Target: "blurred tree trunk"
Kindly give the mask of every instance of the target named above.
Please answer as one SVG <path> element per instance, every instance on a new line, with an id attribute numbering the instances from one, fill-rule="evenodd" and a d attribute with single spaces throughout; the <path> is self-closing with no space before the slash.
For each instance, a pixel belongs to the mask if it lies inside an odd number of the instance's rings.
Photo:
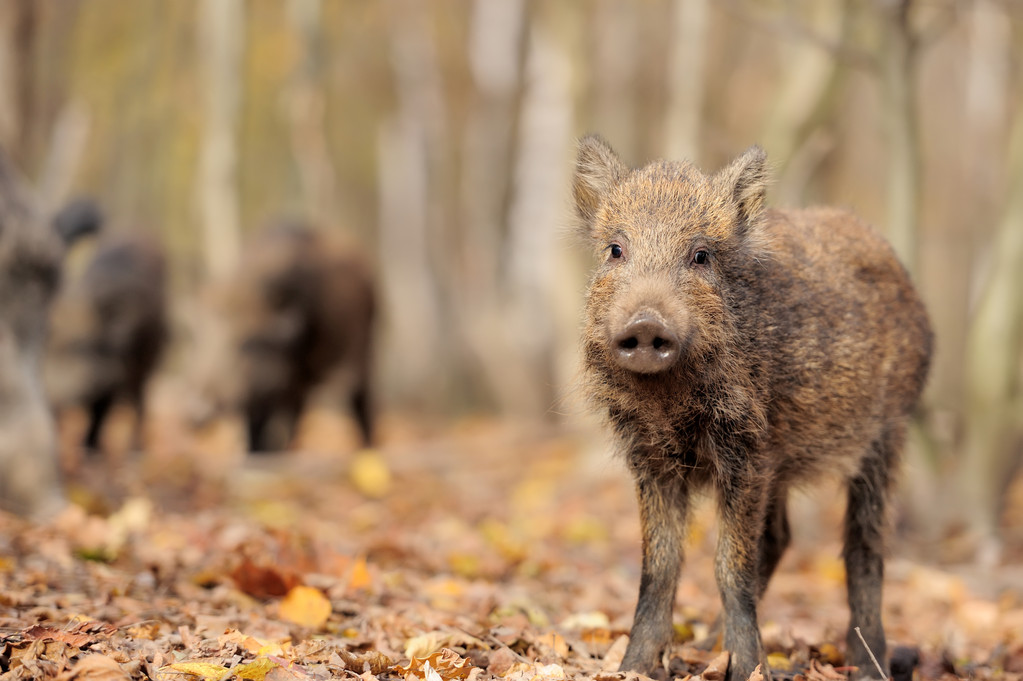
<path id="1" fill-rule="evenodd" d="M 322 226 L 332 226 L 339 214 L 337 202 L 335 172 L 329 153 L 329 146 L 326 134 L 326 98 L 322 86 L 323 54 L 323 39 L 320 25 L 321 13 L 321 0 L 289 0 L 288 15 L 302 46 L 302 54 L 285 95 L 284 105 L 289 123 L 292 147 L 305 199 L 303 204 L 315 224 Z"/>
<path id="2" fill-rule="evenodd" d="M 593 131 L 603 135 L 626 159 L 635 158 L 639 153 L 639 130 L 638 102 L 641 98 L 637 92 L 637 69 L 639 64 L 641 8 L 629 0 L 601 0 L 590 4 L 593 11 L 593 86 L 595 97 L 593 112 Z"/>
<path id="3" fill-rule="evenodd" d="M 666 158 L 699 161 L 705 82 L 706 37 L 708 28 L 708 0 L 671 0 L 671 32 L 669 45 L 668 98 L 664 124 L 664 154 Z"/>
<path id="4" fill-rule="evenodd" d="M 521 105 L 521 130 L 514 169 L 514 201 L 510 209 L 507 254 L 507 305 L 502 336 L 519 357 L 521 371 L 506 371 L 505 401 L 514 400 L 513 409 L 530 416 L 549 414 L 555 398 L 554 360 L 557 336 L 555 305 L 558 246 L 558 230 L 564 198 L 568 194 L 567 177 L 573 122 L 571 32 L 579 19 L 563 7 L 552 10 L 546 17 L 542 14 L 530 25 L 526 61 L 526 86 Z"/>
<path id="5" fill-rule="evenodd" d="M 994 563 L 1001 554 L 997 528 L 1007 489 L 1023 455 L 1023 295 L 1023 194 L 1023 109 L 1017 109 L 1011 139 L 1008 202 L 991 249 L 991 260 L 985 269 L 986 277 L 967 336 L 966 355 L 967 394 L 966 425 L 960 480 L 963 489 L 970 529 L 978 542 L 976 559 L 983 563 Z"/>
<path id="6" fill-rule="evenodd" d="M 378 184 L 380 192 L 380 260 L 389 345 L 382 350 L 381 356 L 401 356 L 400 376 L 384 367 L 384 381 L 391 384 L 399 402 L 434 412 L 451 398 L 452 377 L 460 347 L 460 335 L 443 296 L 451 288 L 443 277 L 456 277 L 458 268 L 449 266 L 454 243 L 445 214 L 445 164 L 442 158 L 447 142 L 443 91 L 434 41 L 430 33 L 429 6 L 414 0 L 395 0 L 389 3 L 391 61 L 396 83 L 397 111 L 378 131 Z M 434 265 L 435 261 L 447 268 L 443 276 Z"/>
<path id="7" fill-rule="evenodd" d="M 4 0 L 0 5 L 0 144 L 19 167 L 26 171 L 30 168 L 33 136 L 31 126 L 34 121 L 33 111 L 35 74 L 34 67 L 34 50 L 37 26 L 37 6 L 35 0 Z"/>
<path id="8" fill-rule="evenodd" d="M 910 21 L 912 0 L 875 0 L 881 16 L 883 35 L 882 39 L 881 72 L 883 91 L 883 106 L 888 154 L 887 234 L 898 255 L 912 275 L 917 272 L 917 234 L 919 219 L 921 176 L 919 129 L 916 101 L 917 71 L 917 44 Z"/>
<path id="9" fill-rule="evenodd" d="M 245 26 L 243 0 L 218 0 L 197 2 L 199 64 L 202 71 L 202 134 L 196 192 L 202 230 L 204 254 L 209 274 L 221 278 L 232 270 L 237 260 L 241 243 L 237 172 L 238 158 L 237 139 L 240 99 L 241 65 Z"/>
<path id="10" fill-rule="evenodd" d="M 852 13 L 855 4 L 827 1 L 815 3 L 806 19 L 813 36 L 785 42 L 782 48 L 785 75 L 762 132 L 762 143 L 777 169 L 778 180 L 775 192 L 779 205 L 804 205 L 807 201 L 807 189 L 825 155 L 834 147 L 834 138 L 826 129 L 826 123 L 832 119 L 850 68 L 838 51 L 851 41 Z M 804 20 L 790 16 L 786 20 L 791 22 Z"/>
<path id="11" fill-rule="evenodd" d="M 499 405 L 510 407 L 507 373 L 519 373 L 504 352 L 494 352 L 493 338 L 503 338 L 503 291 L 502 278 L 506 262 L 505 254 L 509 209 L 512 199 L 512 171 L 519 132 L 519 104 L 523 91 L 523 66 L 527 33 L 528 5 L 524 0 L 510 0 L 496 3 L 489 0 L 477 0 L 473 3 L 468 40 L 469 70 L 473 77 L 474 91 L 463 136 L 460 196 L 463 250 L 460 257 L 462 284 L 458 289 L 454 307 L 471 353 L 468 359 L 474 364 L 489 398 Z"/>

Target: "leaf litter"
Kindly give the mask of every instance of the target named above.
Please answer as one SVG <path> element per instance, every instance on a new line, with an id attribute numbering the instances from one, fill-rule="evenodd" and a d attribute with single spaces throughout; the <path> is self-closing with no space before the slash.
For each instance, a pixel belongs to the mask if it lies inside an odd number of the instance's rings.
<path id="1" fill-rule="evenodd" d="M 625 649 L 639 578 L 638 516 L 625 467 L 587 440 L 568 433 L 479 420 L 428 433 L 393 427 L 382 449 L 352 454 L 324 448 L 246 459 L 156 451 L 107 471 L 101 458 L 85 462 L 76 504 L 50 523 L 34 524 L 0 513 L 0 681 L 29 678 L 288 681 L 341 678 L 392 681 L 556 681 L 564 679 L 639 680 L 647 677 L 616 671 Z M 1023 590 L 1007 565 L 989 580 L 1005 586 L 987 594 L 949 568 L 915 562 L 895 551 L 886 583 L 885 614 L 889 640 L 915 655 L 908 671 L 919 679 L 1023 679 Z M 835 681 L 845 677 L 845 604 L 834 490 L 824 490 L 810 513 L 794 513 L 795 540 L 761 606 L 761 626 L 774 678 L 794 681 Z M 675 610 L 676 641 L 655 678 L 722 681 L 728 653 L 696 644 L 709 636 L 720 608 L 713 579 L 714 513 L 706 502 L 697 512 Z"/>

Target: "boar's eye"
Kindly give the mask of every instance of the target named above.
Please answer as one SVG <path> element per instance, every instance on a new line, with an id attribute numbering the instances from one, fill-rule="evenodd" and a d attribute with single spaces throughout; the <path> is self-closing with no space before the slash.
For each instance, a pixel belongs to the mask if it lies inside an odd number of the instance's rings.
<path id="1" fill-rule="evenodd" d="M 696 251 L 693 256 L 693 263 L 699 265 L 704 265 L 708 263 L 709 259 L 709 252 L 705 250 L 701 249 Z"/>
<path id="2" fill-rule="evenodd" d="M 623 255 L 623 251 L 622 247 L 618 244 L 612 244 L 609 249 L 610 253 L 610 257 L 614 259 L 620 259 Z"/>

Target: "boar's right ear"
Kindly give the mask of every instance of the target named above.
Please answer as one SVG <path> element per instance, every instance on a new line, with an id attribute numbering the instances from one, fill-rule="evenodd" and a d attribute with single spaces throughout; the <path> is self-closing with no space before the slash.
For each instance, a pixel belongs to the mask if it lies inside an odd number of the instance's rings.
<path id="1" fill-rule="evenodd" d="M 720 188 L 737 206 L 740 229 L 743 229 L 754 221 L 763 209 L 768 181 L 768 170 L 766 154 L 761 147 L 754 145 L 748 149 L 717 174 L 715 180 Z"/>
<path id="2" fill-rule="evenodd" d="M 588 234 L 593 225 L 598 210 L 605 195 L 628 174 L 628 169 L 607 142 L 597 135 L 588 135 L 580 141 L 575 173 L 573 180 L 573 190 L 577 211 L 583 222 L 584 231 Z"/>

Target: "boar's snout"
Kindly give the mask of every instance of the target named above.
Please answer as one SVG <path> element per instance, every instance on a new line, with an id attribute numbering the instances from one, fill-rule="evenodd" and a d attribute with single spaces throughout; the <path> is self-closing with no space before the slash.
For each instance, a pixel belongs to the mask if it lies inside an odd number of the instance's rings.
<path id="1" fill-rule="evenodd" d="M 630 319 L 611 339 L 612 356 L 619 366 L 629 371 L 646 374 L 652 374 L 664 371 L 675 363 L 679 355 L 680 344 L 678 336 L 653 314 L 648 312 L 640 312 Z"/>

